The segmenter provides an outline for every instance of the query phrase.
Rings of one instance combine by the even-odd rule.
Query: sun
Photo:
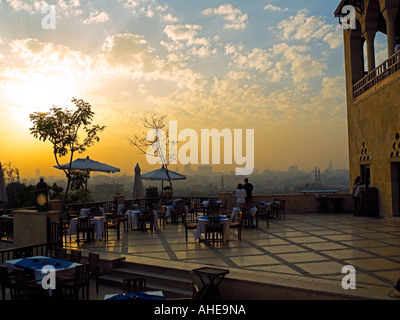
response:
[[[15,121],[26,127],[32,126],[28,116],[34,112],[46,112],[54,105],[61,107],[69,107],[72,97],[79,97],[79,90],[74,79],[61,77],[40,75],[34,75],[23,79],[19,79],[8,86],[9,89],[5,96],[6,103],[9,107],[9,110]]]

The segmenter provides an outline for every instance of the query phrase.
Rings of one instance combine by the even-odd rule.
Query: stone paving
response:
[[[194,239],[195,230],[189,230],[189,241],[185,241],[185,230],[182,224],[167,224],[154,232],[132,231],[125,232],[121,225],[121,239],[117,242],[115,234],[112,230],[109,240],[79,246],[83,250],[99,252],[101,257],[105,257],[109,254],[126,257],[131,261],[147,259],[167,267],[172,261],[181,263],[183,267],[187,264],[201,264],[237,270],[258,271],[278,278],[282,276],[295,276],[314,281],[323,280],[331,280],[336,285],[340,285],[343,278],[342,267],[348,265],[355,266],[357,288],[367,288],[389,298],[400,298],[393,288],[395,283],[400,277],[400,226],[388,223],[383,218],[357,217],[347,213],[334,214],[330,213],[286,214],[286,219],[271,219],[269,228],[264,220],[260,220],[259,229],[242,229],[242,241],[237,240],[237,229],[231,229],[229,242],[210,244]],[[66,247],[70,249],[78,247],[72,235],[71,242],[67,242]]]

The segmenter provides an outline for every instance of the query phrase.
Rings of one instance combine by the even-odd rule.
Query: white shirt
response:
[[[245,189],[237,189],[236,192],[237,202],[242,202],[244,203],[245,201],[246,193]]]

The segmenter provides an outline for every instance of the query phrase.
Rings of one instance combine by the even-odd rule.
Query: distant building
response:
[[[184,164],[184,169],[183,174],[188,175],[190,175],[194,173],[195,172],[191,169],[191,165],[190,164],[186,164],[185,166]]]
[[[298,173],[299,169],[298,171],[298,166],[296,165],[292,165],[294,166],[291,166],[288,168],[288,172],[291,173]]]
[[[327,171],[333,171],[333,167],[332,160],[330,160],[330,162],[328,166]]]
[[[108,201],[113,200],[113,195],[118,194],[124,194],[124,185],[122,184],[109,184],[105,183],[107,184],[100,184],[94,185],[94,189],[90,190],[92,191],[92,197],[93,197],[95,201]]]
[[[400,101],[399,97],[400,87],[400,51],[395,52],[396,43],[400,38],[400,17],[399,12],[400,0],[364,0],[358,1],[342,0],[334,15],[343,21],[349,17],[345,5],[351,5],[355,8],[356,22],[353,27],[347,27],[352,24],[346,23],[346,27],[343,31],[347,101],[348,133],[350,176],[351,184],[358,175],[369,192],[365,199],[369,201],[369,205],[364,204],[365,207],[378,206],[376,213],[392,221],[400,221]],[[387,60],[379,66],[375,65],[375,36],[379,33],[385,35],[387,40]],[[367,58],[367,69],[365,71],[364,52]]]
[[[198,174],[201,175],[208,175],[212,174],[212,166],[198,166],[197,171],[198,169]]]

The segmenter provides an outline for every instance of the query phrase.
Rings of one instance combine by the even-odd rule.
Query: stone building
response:
[[[347,103],[350,177],[352,182],[359,175],[368,189],[364,196],[364,209],[370,213],[377,214],[391,221],[400,221],[400,103],[400,51],[396,51],[400,38],[400,0],[342,0],[334,14],[343,26],[346,86]],[[387,60],[380,65],[375,65],[375,54],[374,39],[379,32],[387,37]],[[354,24],[350,23],[353,16],[357,19]],[[375,191],[377,207],[375,208],[374,192],[367,191]],[[365,53],[367,62],[364,60]]]

